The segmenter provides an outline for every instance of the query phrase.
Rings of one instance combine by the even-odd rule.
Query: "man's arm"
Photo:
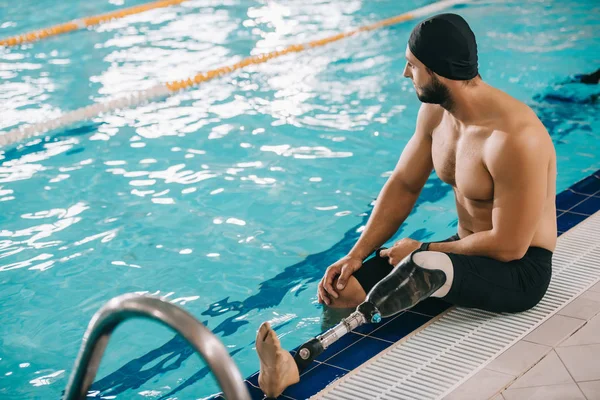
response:
[[[364,260],[372,252],[388,240],[398,229],[410,213],[433,168],[431,149],[431,132],[440,123],[443,113],[443,109],[437,105],[423,104],[419,111],[415,133],[406,145],[392,174],[382,189],[379,195],[365,229],[358,241],[348,255]]]
[[[492,216],[492,229],[472,234],[458,241],[445,243],[432,243],[428,250],[470,255],[486,256],[506,262],[522,258],[530,245],[542,215],[547,195],[547,172],[550,155],[544,136],[548,134],[540,128],[531,128],[512,138],[501,132],[494,134],[484,151],[484,161],[493,180],[494,186],[494,194]]]

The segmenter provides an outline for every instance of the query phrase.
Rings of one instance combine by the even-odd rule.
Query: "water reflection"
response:
[[[65,291],[67,300],[60,309],[46,300],[47,292],[58,284],[50,278],[59,263],[71,268],[59,275],[61,284],[70,285],[74,269],[96,282],[96,278],[114,279],[113,290],[130,290],[125,281],[139,285],[135,291],[161,284],[171,293],[183,286],[188,291],[176,300],[208,305],[197,312],[221,336],[247,333],[243,326],[259,326],[254,316],[260,311],[280,307],[285,298],[307,296],[321,277],[324,267],[345,253],[357,239],[368,217],[367,212],[355,218],[376,193],[381,171],[393,167],[398,153],[414,128],[415,97],[399,74],[407,26],[357,36],[347,42],[288,56],[257,67],[251,67],[158,102],[100,117],[99,121],[0,150],[0,203],[7,212],[1,213],[0,259],[2,276],[14,280],[25,277],[30,296],[38,300],[25,314],[22,290],[9,282],[10,296],[3,297],[4,308],[13,315],[5,326],[8,338],[18,331],[32,332],[31,326],[42,320],[65,316],[65,324],[85,325],[82,310],[89,313],[109,293],[94,286]],[[122,20],[32,46],[2,51],[0,96],[9,107],[0,111],[0,129],[57,115],[58,113],[165,81],[183,78],[246,56],[321,37],[399,12],[420,2],[192,1],[179,7]],[[503,38],[514,39],[512,46],[528,54],[528,62],[565,69],[564,50],[589,40],[590,27],[572,28],[577,23],[554,24],[550,32],[503,33],[514,26],[514,11],[499,14],[507,19],[481,40],[506,52]],[[175,338],[94,383],[94,391],[110,396],[136,389],[181,366],[191,353],[186,343]],[[583,147],[592,154],[593,143],[580,137],[593,134],[590,103],[569,105],[555,103],[556,92],[535,98],[534,106],[563,152],[574,157]],[[436,179],[430,180],[416,208],[428,216],[444,211],[431,205],[451,195],[451,190]],[[281,265],[265,265],[264,279],[242,270],[232,273],[231,258],[245,267],[254,266],[256,260],[286,253],[303,261]],[[60,340],[45,342],[54,372],[72,364],[62,356]],[[203,379],[209,373],[205,367],[194,373],[170,393],[154,395],[169,397]],[[500,83],[525,83],[531,77],[508,65]],[[287,333],[318,323],[319,310],[294,320]],[[402,230],[417,240],[433,236],[430,228]],[[69,5],[44,0],[50,17]],[[199,291],[190,277],[211,282],[210,294]],[[50,336],[60,337],[66,330],[59,325],[44,327]],[[334,243],[328,249],[305,256],[308,247]],[[301,243],[290,241],[285,234],[298,227]],[[489,2],[480,8],[463,10],[481,13],[500,2]],[[165,265],[182,267],[177,273],[165,274]],[[8,345],[7,351],[21,355],[22,346]],[[252,344],[237,342],[233,355]],[[184,274],[204,263],[209,267],[196,273]],[[531,53],[549,57],[531,62]],[[342,223],[328,225],[320,221],[342,219]],[[531,84],[548,84],[543,75]],[[531,27],[539,12],[528,15]],[[557,27],[570,26],[563,37]],[[80,264],[93,266],[81,273]]]

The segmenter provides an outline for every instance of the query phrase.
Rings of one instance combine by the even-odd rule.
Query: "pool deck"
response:
[[[493,361],[445,398],[449,400],[473,400],[482,399],[505,400],[563,400],[567,399],[600,400],[600,283],[597,283]]]

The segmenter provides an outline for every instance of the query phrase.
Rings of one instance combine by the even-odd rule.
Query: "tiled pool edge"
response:
[[[359,328],[358,333],[349,334],[347,339],[341,340],[342,346],[333,346],[325,352],[313,366],[304,372],[299,383],[288,388],[280,398],[298,400],[307,398],[319,392],[332,382],[338,379],[416,330],[422,328],[452,306],[438,299],[428,299],[411,310],[388,319],[379,325],[370,325]],[[600,209],[600,169],[594,173],[576,183],[556,196],[558,236],[572,228]],[[258,371],[246,379],[246,383],[251,395],[252,399],[263,399],[264,395],[258,387]],[[351,352],[344,352],[349,348],[360,341],[360,347],[353,348]],[[223,398],[218,395],[210,398],[215,399]],[[416,325],[419,320],[423,321]]]

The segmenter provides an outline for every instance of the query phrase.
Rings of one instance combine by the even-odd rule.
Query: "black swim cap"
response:
[[[419,23],[413,30],[410,36],[408,44],[410,51],[427,67],[439,75],[449,79],[458,80],[469,80],[478,75],[478,66],[477,47],[474,34],[465,20],[459,15],[447,13],[434,16]]]

